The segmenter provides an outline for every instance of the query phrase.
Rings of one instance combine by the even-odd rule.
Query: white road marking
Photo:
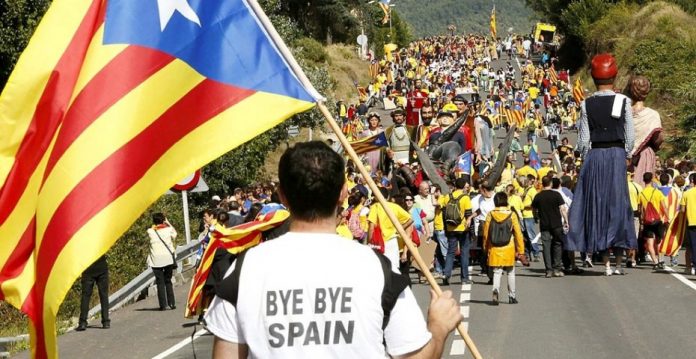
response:
[[[163,352],[152,358],[153,359],[161,359],[165,358],[174,353],[185,346],[191,343],[192,339],[194,340],[207,333],[207,330],[202,329],[194,334],[193,339],[190,336]]]
[[[461,306],[460,308],[460,312],[465,319],[469,318],[470,310],[471,309],[467,306]]]
[[[461,288],[462,291],[470,291],[471,289],[471,284],[463,284]]]
[[[452,343],[452,347],[450,353],[450,355],[464,355],[466,351],[466,345],[463,339],[454,339]]]
[[[461,304],[465,304],[466,302],[470,301],[471,294],[469,293],[461,293],[460,296],[460,302]]]
[[[677,273],[674,269],[667,267],[664,269],[669,272],[670,272],[670,274],[681,282],[686,285],[692,289],[696,290],[696,284],[685,277],[681,274]]]

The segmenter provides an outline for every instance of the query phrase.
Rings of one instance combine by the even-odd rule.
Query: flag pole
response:
[[[324,103],[325,99],[317,93],[290,51],[280,37],[268,18],[255,0],[245,0],[256,16],[259,22],[270,37],[298,80],[315,95],[317,106],[326,119],[329,125],[365,180],[392,223],[408,248],[419,267],[423,269],[423,273],[431,287],[439,297],[443,292],[432,275],[426,268],[428,268],[411,239],[407,234],[395,215],[388,205],[386,200],[355,152],[339,126]],[[482,358],[476,346],[462,323],[458,323],[457,329],[475,359]]]

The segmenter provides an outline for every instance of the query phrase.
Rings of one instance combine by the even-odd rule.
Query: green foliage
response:
[[[388,25],[384,26],[380,26],[374,25],[370,27],[366,33],[370,42],[374,48],[376,56],[379,58],[383,55],[383,45],[393,42],[399,46],[399,48],[407,47],[409,43],[413,40],[410,27],[408,23],[402,20],[398,12],[396,11],[392,11],[391,16],[391,30]],[[382,18],[383,12],[375,7],[368,9],[367,13],[368,18],[375,22]]]
[[[294,42],[294,46],[299,54],[299,58],[300,57],[304,58],[309,61],[318,64],[326,63],[330,60],[328,54],[320,42],[308,37],[302,37]]]
[[[470,0],[466,1],[454,0],[425,1],[420,0],[402,0],[396,2],[397,6],[395,8],[412,26],[416,35],[420,37],[447,33],[447,25],[456,24],[458,33],[470,33],[474,32],[488,34],[490,15],[493,4],[490,0]],[[515,33],[528,33],[531,29],[533,24],[532,17],[533,13],[525,4],[524,0],[495,0],[497,29],[499,36],[504,35],[509,27],[513,27]]]
[[[0,1],[0,85],[3,87],[21,53],[26,46],[35,29],[50,3],[50,0],[10,0],[10,1]]]

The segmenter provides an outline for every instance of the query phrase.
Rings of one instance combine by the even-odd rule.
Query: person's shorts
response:
[[[664,229],[662,224],[663,223],[659,222],[658,223],[650,225],[644,225],[643,230],[643,237],[648,238],[653,238],[659,241],[663,238],[664,233]]]

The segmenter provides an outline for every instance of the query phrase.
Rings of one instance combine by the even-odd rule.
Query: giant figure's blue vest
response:
[[[625,100],[622,106],[621,115],[618,119],[611,116],[615,96],[593,96],[585,99],[585,105],[590,132],[590,139],[593,144],[604,143],[610,143],[625,142],[625,135],[624,130],[625,118],[624,113],[626,104]]]

